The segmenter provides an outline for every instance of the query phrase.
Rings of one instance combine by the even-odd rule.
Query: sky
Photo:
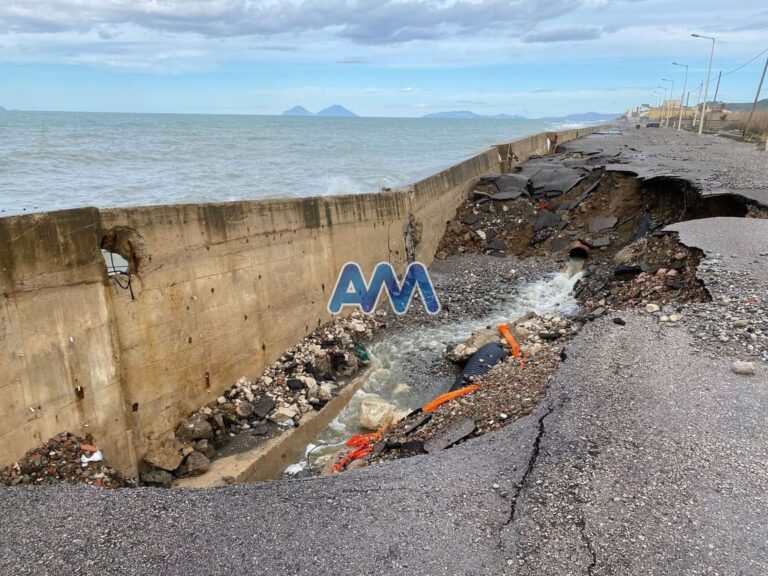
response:
[[[297,104],[314,111],[338,103],[361,115],[413,117],[440,111],[469,110],[483,114],[520,114],[531,117],[591,111],[616,112],[656,99],[651,93],[673,80],[676,99],[682,93],[684,70],[671,62],[689,64],[691,102],[706,75],[711,41],[691,37],[692,32],[716,37],[713,76],[723,71],[718,101],[752,101],[767,53],[731,73],[768,47],[768,4],[763,0],[710,1],[666,0],[37,0],[0,0],[0,105],[8,109],[82,111],[238,114],[277,114]],[[717,80],[712,78],[710,100]]]

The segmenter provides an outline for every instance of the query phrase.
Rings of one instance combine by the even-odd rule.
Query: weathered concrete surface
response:
[[[605,133],[594,134],[567,145],[567,149],[604,155],[608,158],[606,167],[611,170],[632,172],[645,179],[667,176],[684,178],[690,181],[705,195],[714,194],[735,193],[768,205],[768,154],[753,144],[737,142],[727,138],[714,135],[704,135],[700,137],[697,133],[667,129],[638,129],[624,128],[621,134]],[[616,156],[615,162],[609,158]]]
[[[411,258],[430,263],[448,220],[481,176],[500,172],[502,162],[517,162],[547,150],[544,135],[534,135],[486,150],[401,190],[363,195],[111,209],[89,208],[0,219],[0,286],[4,302],[0,310],[0,371],[7,375],[0,387],[0,467],[8,464],[60,431],[90,434],[118,469],[133,476],[137,460],[157,441],[172,434],[175,425],[193,411],[212,400],[241,376],[253,376],[329,317],[325,307],[341,265],[356,260],[368,274],[378,261],[390,261],[399,269]],[[130,290],[107,278],[100,247],[123,254],[133,271]],[[592,132],[590,128],[561,132],[561,143]]]

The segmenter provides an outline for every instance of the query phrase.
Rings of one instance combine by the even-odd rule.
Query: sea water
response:
[[[36,112],[0,112],[0,215],[88,206],[105,207],[362,193],[405,184],[459,161],[487,147],[533,133],[555,129],[560,126],[540,120],[500,120],[294,117],[215,115],[125,114]]]

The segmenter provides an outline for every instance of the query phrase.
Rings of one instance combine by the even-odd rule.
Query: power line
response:
[[[742,69],[756,60],[768,52],[768,48],[767,48],[746,62],[734,69],[727,72],[722,73],[722,76],[727,76],[736,72]],[[692,91],[696,91],[706,83],[703,80],[699,85],[695,87]],[[711,84],[717,80],[717,78],[713,79],[708,83]]]

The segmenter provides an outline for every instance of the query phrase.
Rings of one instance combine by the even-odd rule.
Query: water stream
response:
[[[578,304],[572,293],[574,286],[581,276],[584,260],[572,259],[568,271],[548,275],[537,281],[519,285],[504,304],[486,316],[389,334],[374,343],[370,350],[377,367],[341,413],[317,439],[307,447],[304,457],[286,470],[286,474],[295,475],[307,469],[318,473],[323,465],[323,461],[343,448],[347,439],[353,434],[370,431],[362,429],[359,424],[360,405],[363,399],[372,395],[392,404],[400,410],[409,411],[423,405],[450,387],[453,378],[438,378],[428,386],[414,386],[414,363],[422,367],[443,361],[446,347],[464,340],[475,330],[508,322],[532,310],[539,315],[570,316],[578,313]]]

